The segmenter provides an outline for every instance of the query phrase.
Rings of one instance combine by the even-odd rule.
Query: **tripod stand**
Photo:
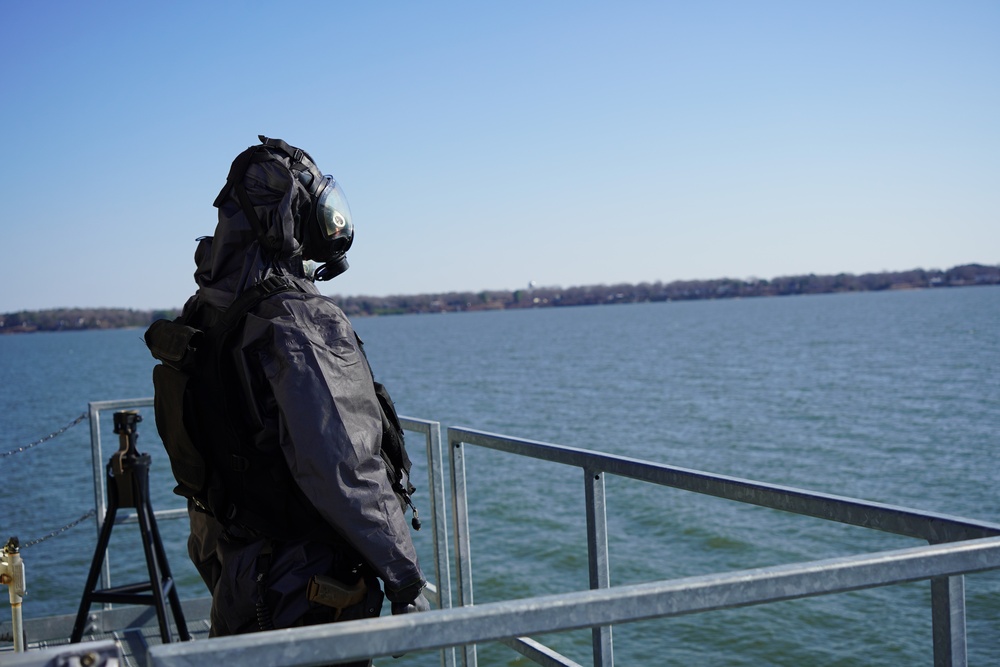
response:
[[[120,449],[111,458],[107,466],[108,510],[103,523],[70,641],[74,644],[82,639],[89,610],[94,603],[142,604],[155,607],[163,643],[171,643],[171,634],[166,609],[166,600],[169,600],[180,640],[191,640],[149,500],[149,476],[150,455],[138,453],[135,447],[137,436],[135,425],[142,419],[137,411],[121,411],[114,414],[114,432],[119,435]],[[97,580],[105,558],[117,511],[121,507],[136,509],[149,577],[149,581],[100,590],[96,589]]]

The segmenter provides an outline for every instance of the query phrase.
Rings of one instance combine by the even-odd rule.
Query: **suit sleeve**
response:
[[[281,302],[285,314],[268,320],[248,316],[244,340],[257,339],[265,344],[254,345],[256,356],[275,401],[281,449],[297,484],[323,517],[368,561],[385,583],[390,600],[400,591],[418,590],[424,582],[405,518],[391,487],[381,456],[381,419],[370,370],[345,315],[322,297],[309,299],[292,298]]]

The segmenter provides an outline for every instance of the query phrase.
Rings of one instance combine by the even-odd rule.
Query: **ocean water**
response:
[[[387,385],[404,415],[757,480],[1000,523],[1000,466],[996,466],[1000,407],[1000,287],[954,289],[389,317],[355,320],[378,379]],[[929,584],[914,584],[614,627],[617,665],[915,665],[932,663]],[[913,546],[915,541],[609,477],[607,491],[612,584],[625,584]],[[588,578],[580,471],[472,449],[467,460],[476,602],[586,589]],[[88,401],[150,396],[152,363],[138,330],[0,336],[0,410],[4,426],[0,454],[24,447],[85,412]],[[87,422],[48,442],[0,459],[0,536],[35,540],[75,520],[94,504]],[[24,550],[28,580],[25,617],[75,612],[97,538],[92,519]],[[966,577],[969,654],[972,665],[1000,665],[1000,572]],[[149,410],[143,410],[138,449],[153,453],[154,508],[179,507]],[[160,522],[182,597],[206,594],[185,556],[185,521]],[[111,564],[116,582],[144,576],[134,526],[118,526],[113,536]],[[539,637],[584,665],[589,662],[589,631]],[[481,665],[529,664],[507,648],[480,646]],[[416,533],[417,548],[430,571],[430,535]],[[437,664],[433,656],[415,655],[386,664]],[[422,448],[412,446],[419,487],[424,474]],[[118,445],[108,423],[102,430],[106,455]]]

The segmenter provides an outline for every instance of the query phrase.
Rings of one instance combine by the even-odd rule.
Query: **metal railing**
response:
[[[672,616],[920,580],[1000,567],[1000,538],[989,538],[958,545],[940,545],[806,563],[539,597],[336,624],[157,646],[150,648],[151,665],[162,667],[189,667],[223,661],[233,664],[260,664],[302,667],[411,652],[508,638]],[[576,665],[556,654],[550,660],[536,659],[542,665]]]
[[[611,625],[926,580],[930,581],[935,666],[967,665],[964,574],[1000,568],[1000,525],[675,467],[631,458],[461,428],[447,428],[447,463],[443,452],[439,423],[403,417],[404,429],[424,434],[427,456],[428,488],[437,580],[435,594],[439,609],[425,613],[150,647],[149,664],[173,667],[218,661],[300,666],[439,649],[443,666],[456,665],[456,646],[464,666],[477,666],[476,643],[501,641],[543,666],[574,666],[578,664],[527,637],[531,635],[591,628],[594,666],[612,667],[614,656]],[[616,587],[609,586],[608,537],[604,481],[608,474],[749,504],[924,540],[928,545],[844,557]],[[469,445],[574,467],[581,469],[591,590],[474,605],[465,450]],[[104,518],[104,473],[98,421],[100,411],[150,406],[151,399],[91,403],[98,524]],[[453,608],[449,564],[449,537],[454,543],[458,607]],[[450,470],[453,533],[448,536],[445,466]]]
[[[675,467],[625,457],[460,428],[447,429],[453,481],[459,604],[465,607],[473,603],[464,446],[471,445],[581,468],[583,475],[591,590],[609,588],[608,539],[605,498],[605,476],[609,474],[735,501],[925,540],[932,546],[896,552],[892,551],[830,561],[819,561],[783,567],[689,579],[685,605],[705,598],[707,589],[722,593],[715,602],[686,612],[734,607],[931,578],[934,665],[967,665],[965,614],[964,573],[1000,568],[1000,525]],[[592,626],[594,666],[605,667],[613,665],[612,633],[609,625]],[[952,571],[943,562],[957,563],[970,550],[976,554],[965,567]],[[476,665],[475,646],[465,645],[465,665]],[[739,575],[727,584],[723,584],[731,574]]]

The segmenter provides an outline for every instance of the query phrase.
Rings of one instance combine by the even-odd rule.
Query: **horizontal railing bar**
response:
[[[437,422],[399,415],[399,419],[402,427],[405,430],[421,433],[425,435],[429,435],[432,427],[439,423]]]
[[[154,404],[154,397],[143,397],[143,398],[102,401],[91,402],[88,404],[91,411],[102,411],[140,407],[152,407]]]
[[[144,407],[152,407],[154,404],[154,397],[144,397],[140,398],[90,402],[88,405],[92,412],[100,412],[120,409]],[[425,434],[429,434],[432,427],[436,422],[400,415],[399,418],[404,429]]]
[[[150,665],[162,667],[192,667],[224,661],[234,664],[279,664],[289,667],[301,667],[447,647],[758,604],[863,589],[1000,568],[1000,538],[994,537],[957,543],[927,546],[840,558],[509,601],[343,623],[273,631],[202,641],[167,644],[150,648]]]
[[[693,470],[600,452],[511,437],[470,429],[453,427],[448,429],[449,443],[461,442],[495,450],[583,468],[592,468],[611,474],[721,498],[925,540],[933,544],[1000,535],[1000,524],[970,520],[964,518],[750,480]]]

